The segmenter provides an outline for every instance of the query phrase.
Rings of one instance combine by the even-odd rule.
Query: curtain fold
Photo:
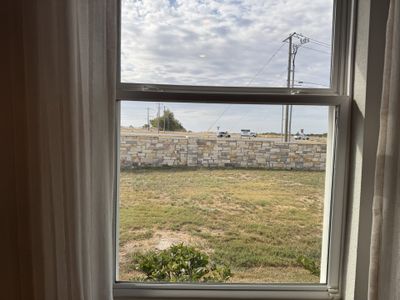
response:
[[[400,0],[391,0],[387,25],[384,76],[380,121],[380,128],[376,166],[372,232],[371,240],[369,286],[369,300],[400,300],[400,151],[400,33]]]
[[[35,281],[36,299],[91,299],[95,300],[112,299],[112,240],[113,200],[115,121],[116,14],[116,0],[67,0],[63,1],[31,0],[24,4],[24,28],[25,90],[29,104],[27,110],[29,127],[31,167],[31,193],[37,196],[32,204],[32,232],[36,249],[40,247],[40,253],[36,253],[34,267],[37,277],[43,279]]]

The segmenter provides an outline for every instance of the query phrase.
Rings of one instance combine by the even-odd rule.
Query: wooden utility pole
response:
[[[309,38],[295,32],[291,33],[283,42],[288,41],[289,45],[288,51],[287,82],[287,89],[294,89],[295,75],[295,60],[298,49],[304,44],[309,42],[310,40]],[[282,109],[282,123],[281,128],[284,142],[290,142],[291,136],[292,115],[293,105],[284,105]],[[298,41],[296,44],[293,40],[295,37]]]
[[[288,50],[288,64],[287,69],[288,67],[287,74],[287,87],[291,89],[292,73],[292,58],[293,50],[292,52],[293,44],[293,37],[296,33],[295,32],[291,34],[290,33],[289,37],[284,40],[284,42],[288,41],[289,45]],[[283,134],[284,142],[288,142],[290,140],[289,133],[289,120],[291,105],[284,105],[283,108],[283,130],[284,130]]]
[[[147,126],[148,132],[150,129],[150,125],[149,112],[150,108],[148,106],[147,108],[147,124],[148,128]]]
[[[164,118],[163,123],[163,130],[165,133],[166,127],[166,119],[165,108],[165,104],[163,107],[163,114]]]
[[[159,135],[160,125],[160,105],[162,104],[158,103],[158,107],[157,118],[157,132]]]

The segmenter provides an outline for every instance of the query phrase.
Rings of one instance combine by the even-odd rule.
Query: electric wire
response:
[[[332,47],[331,46],[329,43],[321,41],[311,38],[307,36],[305,36],[302,34],[296,34],[301,37],[306,38],[311,42],[313,42],[322,46],[328,47]]]
[[[229,104],[226,108],[219,116],[212,124],[208,129],[207,132],[209,132],[222,117],[230,108],[232,105],[233,104]]]
[[[272,60],[283,47],[286,44],[282,44],[271,56],[266,62],[251,79],[246,85],[247,86],[248,86],[253,82],[255,78],[257,78],[260,74],[265,68],[265,67],[269,65],[269,64]]]
[[[269,58],[266,62],[257,72],[246,85],[247,86],[249,86],[261,73],[270,63],[278,53],[283,47],[286,44],[282,44],[282,45],[275,50],[275,51]],[[207,130],[209,132],[215,125],[223,116],[230,108],[233,105],[231,104],[226,107],[226,108],[218,117]]]
[[[311,38],[309,38],[309,40],[315,43],[317,43],[327,47],[331,47],[332,46],[328,43],[324,42]]]
[[[330,50],[331,46],[330,45],[322,44],[312,40],[310,40],[310,43],[312,43],[319,46],[329,48]]]
[[[246,86],[250,86],[250,85],[264,70],[270,63],[286,43],[286,42],[279,47],[275,50],[275,51],[266,62],[257,72],[246,85]],[[226,107],[226,108],[218,117],[212,124],[208,129],[207,131],[210,131],[215,125],[231,107],[233,105],[231,104]],[[317,45],[325,47],[331,47],[331,45],[325,42],[320,41],[307,37],[310,41],[311,42]],[[322,53],[324,54],[331,55],[329,52],[309,47],[302,45],[302,48]],[[306,82],[302,81],[305,83],[314,84],[323,86],[327,86],[326,85],[318,84],[310,82]],[[304,35],[298,34],[300,36],[305,37]],[[241,121],[243,118],[242,116]]]
[[[309,47],[303,45],[301,48],[303,48],[318,52],[328,55],[331,55],[331,53],[326,51],[321,50]]]

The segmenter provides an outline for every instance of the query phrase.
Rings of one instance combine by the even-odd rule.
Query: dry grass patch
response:
[[[302,255],[318,260],[320,256],[324,183],[324,172],[278,171],[242,169],[187,169],[145,169],[121,172],[120,191],[120,270],[121,278],[136,278],[127,264],[124,256],[150,249],[158,249],[183,242],[207,252],[213,260],[230,266],[234,275],[231,280],[237,282],[320,282],[318,278],[302,268],[296,260]]]

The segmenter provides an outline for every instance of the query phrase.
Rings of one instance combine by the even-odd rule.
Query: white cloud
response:
[[[130,82],[207,85],[246,85],[281,44],[283,39],[290,33],[295,31],[330,44],[331,34],[332,0],[282,0],[278,1],[242,0],[211,1],[207,0],[164,0],[122,0],[122,80]],[[309,82],[318,81],[327,84],[329,80],[330,55],[304,48],[299,50],[296,60],[296,79]],[[282,86],[286,84],[287,47],[285,46],[258,77],[253,81],[251,85],[274,86]],[[309,47],[329,53],[329,48],[310,43]]]
[[[293,32],[298,32],[327,44],[331,42],[331,28],[333,0],[146,0],[122,0],[122,45],[121,60],[122,80],[126,82],[207,85],[244,86],[251,82],[251,86],[286,86],[288,48],[286,43],[266,67],[262,69],[271,56],[282,44],[283,39]],[[259,132],[268,131],[280,132],[281,122],[281,106],[252,106],[242,105],[231,107],[214,126],[213,131],[218,125],[224,130],[239,131],[243,126]],[[319,87],[329,84],[330,70],[330,49],[320,44],[310,43],[299,49],[296,59],[296,81],[303,81],[302,86]],[[218,118],[228,105],[180,104],[167,104],[187,129],[197,131],[207,130]],[[301,107],[295,106],[293,114],[293,133],[303,127],[307,132],[325,132],[327,123],[327,108]],[[156,117],[157,104],[140,102],[134,103],[123,102],[121,119],[124,126],[141,126],[146,123],[147,107],[151,107],[150,118]]]

